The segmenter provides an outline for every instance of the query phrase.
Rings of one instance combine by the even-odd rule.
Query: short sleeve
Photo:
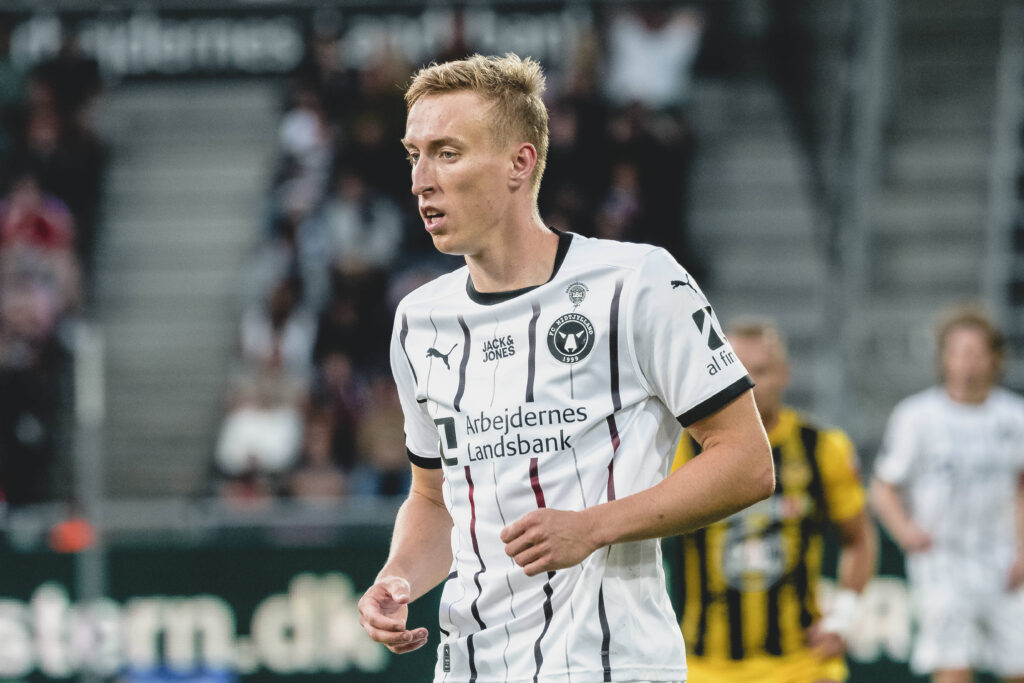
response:
[[[896,407],[889,419],[874,466],[874,475],[886,483],[894,485],[903,485],[910,476],[918,446],[918,437],[912,412],[905,402]]]
[[[637,277],[632,304],[632,340],[638,366],[652,393],[660,398],[685,427],[717,411],[752,387],[753,383],[725,337],[714,311],[692,276],[663,249],[655,249],[647,255]]]
[[[829,430],[821,433],[817,457],[825,494],[829,517],[833,522],[840,522],[852,518],[864,508],[866,497],[862,483],[856,453],[853,444],[846,434],[838,430]]]
[[[438,431],[427,410],[425,401],[421,402],[417,395],[417,379],[415,370],[405,348],[405,343],[408,332],[408,322],[404,314],[400,311],[396,316],[391,340],[390,357],[391,366],[404,416],[405,437],[408,457],[413,464],[428,469],[437,469],[441,467]]]

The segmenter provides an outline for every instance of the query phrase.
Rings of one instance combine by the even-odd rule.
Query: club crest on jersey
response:
[[[576,281],[569,285],[566,291],[573,306],[576,307],[580,305],[584,300],[590,289],[582,282]]]
[[[589,319],[579,313],[571,313],[560,316],[549,328],[547,337],[549,351],[559,361],[566,364],[574,364],[584,359],[593,349],[595,338],[594,327]]]

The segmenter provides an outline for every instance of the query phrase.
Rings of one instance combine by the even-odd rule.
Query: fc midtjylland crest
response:
[[[549,329],[547,337],[549,350],[558,361],[568,364],[574,364],[585,358],[591,351],[594,345],[595,339],[594,327],[589,319],[579,313],[568,313],[556,319]]]

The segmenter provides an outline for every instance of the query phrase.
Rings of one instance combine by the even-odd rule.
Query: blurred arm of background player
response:
[[[451,568],[452,560],[450,537],[453,521],[444,503],[442,488],[444,474],[442,469],[427,469],[412,465],[413,476],[409,495],[397,514],[389,557],[373,585],[359,601],[360,623],[373,640],[384,644],[393,652],[400,654],[417,649],[426,643],[428,635],[427,628],[407,629],[408,604],[424,594],[444,580]]]
[[[882,480],[876,476],[871,483],[871,502],[877,516],[889,534],[905,553],[924,552],[932,547],[932,539],[930,534],[919,526],[908,514],[903,501],[902,488]]]
[[[1017,534],[1017,552],[1014,564],[1011,570],[1011,574],[1009,578],[1009,589],[1014,590],[1024,585],[1024,471],[1018,474],[1018,480],[1016,500]]]
[[[838,561],[837,577],[840,591],[852,591],[857,594],[861,594],[876,571],[878,549],[876,530],[866,509],[862,510],[852,518],[835,523],[840,545]],[[845,646],[842,634],[831,630],[827,618],[814,623],[807,631],[808,645],[818,653],[823,659],[840,656],[845,652]]]
[[[703,455],[692,460],[655,486],[630,496],[576,512],[542,508],[528,513],[505,528],[500,535],[507,552],[530,576],[575,565],[599,548],[617,543],[676,535],[697,529],[740,510],[771,495],[774,488],[774,473],[770,446],[755,406],[752,392],[748,391],[721,409],[689,426],[689,433],[701,444]]]

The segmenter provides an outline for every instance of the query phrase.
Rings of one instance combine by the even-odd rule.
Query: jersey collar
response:
[[[466,290],[469,297],[473,302],[483,305],[493,305],[510,300],[535,289],[542,285],[535,285],[514,290],[497,292],[479,292],[473,284],[471,277],[467,275]],[[553,280],[557,274],[566,256],[574,233],[560,231],[554,228],[550,228],[558,237],[558,244],[552,272],[548,280],[544,284]]]

